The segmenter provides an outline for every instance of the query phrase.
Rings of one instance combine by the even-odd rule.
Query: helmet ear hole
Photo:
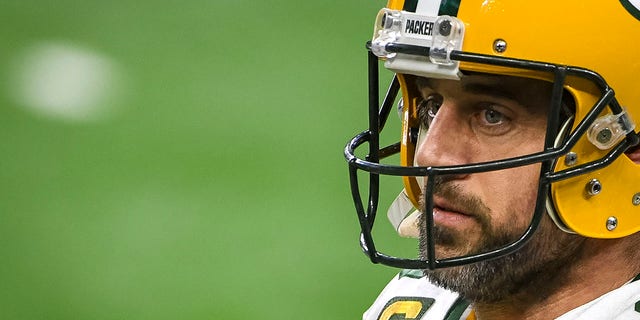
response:
[[[634,146],[629,148],[625,153],[633,162],[639,165],[640,165],[640,144]],[[640,139],[640,134],[638,136]]]

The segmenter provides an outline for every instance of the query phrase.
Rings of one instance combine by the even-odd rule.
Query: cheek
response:
[[[529,166],[481,174],[481,182],[484,186],[483,195],[484,203],[492,210],[492,225],[496,227],[503,226],[513,229],[514,226],[519,226],[522,231],[529,225],[535,209],[535,204],[537,197],[539,181],[540,164]]]
[[[524,123],[519,123],[516,129],[506,135],[494,138],[490,140],[485,140],[483,144],[479,144],[475,150],[472,144],[468,147],[476,153],[478,158],[474,161],[494,161],[496,160],[524,156],[544,151],[544,142],[546,134],[546,129],[545,120],[535,119],[531,119]]]

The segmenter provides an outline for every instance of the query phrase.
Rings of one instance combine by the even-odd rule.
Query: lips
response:
[[[460,208],[451,202],[448,201],[443,198],[438,197],[434,197],[434,210],[437,210],[442,212],[446,212],[452,214],[457,214],[472,217],[473,215],[466,212],[465,213],[466,209]]]
[[[434,199],[433,216],[435,225],[448,226],[458,226],[469,223],[475,219],[473,215],[447,201],[443,199]]]

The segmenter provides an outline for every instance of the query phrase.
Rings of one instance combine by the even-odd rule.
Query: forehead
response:
[[[462,76],[460,80],[451,80],[417,77],[416,80],[417,89],[424,94],[424,91],[437,91],[442,94],[463,95],[482,97],[487,97],[512,100],[526,106],[540,108],[540,105],[547,106],[550,101],[553,86],[552,83],[542,80],[528,78],[509,76],[494,75],[474,73]]]

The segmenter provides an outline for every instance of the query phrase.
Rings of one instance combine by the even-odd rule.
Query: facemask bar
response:
[[[408,167],[380,164],[380,160],[401,150],[398,143],[379,149],[379,135],[384,126],[399,90],[398,80],[394,78],[380,109],[379,106],[379,88],[378,57],[369,51],[369,129],[355,136],[345,147],[344,154],[349,166],[352,195],[361,227],[360,245],[372,262],[400,268],[417,269],[433,269],[467,264],[508,255],[522,247],[532,236],[544,214],[546,193],[551,183],[602,168],[613,161],[631,146],[636,145],[639,139],[636,133],[631,132],[602,159],[554,173],[552,169],[556,159],[568,153],[599,115],[608,106],[616,115],[624,112],[614,97],[614,93],[601,76],[590,70],[525,60],[497,57],[458,51],[451,51],[450,58],[455,60],[547,72],[554,74],[555,79],[550,110],[558,110],[549,114],[544,151],[517,158],[512,158],[482,163],[476,163],[457,166],[427,167]],[[379,175],[406,176],[424,176],[427,182],[424,194],[427,214],[423,214],[426,220],[426,233],[433,234],[433,182],[436,176],[477,173],[518,167],[541,162],[541,171],[539,179],[538,197],[531,223],[520,238],[502,247],[483,253],[438,260],[435,255],[435,244],[432,237],[427,237],[427,256],[425,260],[400,258],[385,254],[376,250],[372,234],[373,225],[377,213],[379,196]],[[579,124],[563,144],[554,147],[559,125],[559,113],[565,77],[569,75],[585,78],[593,82],[601,89],[602,97]],[[420,46],[389,43],[385,48],[390,52],[428,56],[429,48]],[[358,169],[369,172],[370,186],[366,210],[361,198],[357,174]],[[355,149],[365,142],[369,142],[369,152],[365,160],[355,157]]]

